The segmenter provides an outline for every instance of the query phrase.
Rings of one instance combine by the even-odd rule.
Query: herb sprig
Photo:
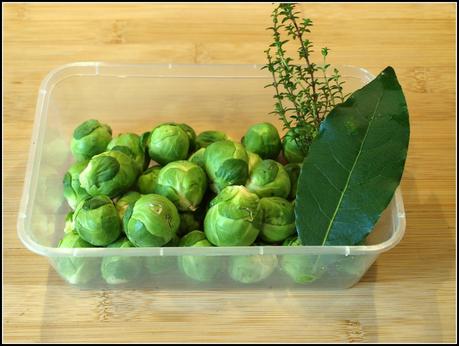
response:
[[[313,24],[310,18],[299,18],[300,12],[295,8],[295,4],[279,4],[273,11],[272,16],[273,25],[266,29],[272,31],[273,41],[265,52],[268,63],[262,67],[271,73],[273,81],[265,87],[273,87],[275,91],[274,97],[275,101],[274,110],[271,114],[276,114],[283,124],[283,128],[291,131],[298,146],[306,156],[310,144],[318,130],[321,123],[330,111],[338,104],[344,102],[347,95],[343,94],[343,83],[338,69],[334,68],[330,75],[330,65],[325,61],[330,50],[326,47],[321,49],[322,63],[317,65],[310,59],[313,52],[313,44],[306,36],[310,31]],[[290,42],[298,43],[297,54],[297,63],[292,57],[287,55],[286,46]],[[294,131],[299,127],[305,128],[309,131]]]

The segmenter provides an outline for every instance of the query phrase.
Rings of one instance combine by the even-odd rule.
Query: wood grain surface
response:
[[[46,259],[25,249],[16,236],[16,221],[28,154],[39,83],[50,70],[62,64],[78,61],[102,61],[127,63],[265,63],[263,51],[269,42],[271,4],[138,4],[134,5],[112,4],[8,4],[3,6],[4,51],[3,176],[3,312],[4,342],[198,342],[202,341],[295,342],[450,342],[456,339],[456,294],[455,112],[456,101],[455,82],[455,4],[302,4],[302,12],[315,21],[312,38],[315,45],[330,47],[330,62],[364,67],[376,74],[387,65],[394,66],[406,94],[411,120],[411,141],[402,187],[407,215],[407,234],[397,247],[381,256],[357,286],[345,291],[312,292],[258,291],[207,292],[161,291],[80,291],[65,285],[49,266]]]

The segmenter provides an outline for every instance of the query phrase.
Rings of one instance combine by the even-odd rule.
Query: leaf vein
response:
[[[326,176],[324,172],[320,169],[320,167],[315,164],[312,166],[317,169],[317,170],[330,184],[338,193],[342,193],[341,192],[331,180],[328,176]]]
[[[328,237],[329,232],[336,217],[338,211],[341,205],[345,193],[349,186],[349,183],[356,165],[362,152],[363,147],[365,143],[372,124],[377,110],[383,97],[383,94],[381,94],[376,105],[370,120],[363,139],[360,145],[359,150],[350,171],[343,190],[342,191],[341,195],[334,212],[330,220],[322,245],[324,245]]]
[[[349,172],[349,169],[344,166],[338,159],[332,150],[331,151],[330,143],[327,143],[328,147],[329,145],[330,152],[332,156],[332,157],[338,164],[340,166],[347,172]]]
[[[330,216],[328,216],[322,208],[319,202],[312,191],[309,187],[309,185],[307,185],[307,187],[310,192],[310,194],[316,203],[320,212],[329,220],[331,220]]]

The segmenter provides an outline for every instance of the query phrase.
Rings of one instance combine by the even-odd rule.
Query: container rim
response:
[[[133,77],[137,76],[164,77],[178,76],[181,77],[220,78],[229,77],[234,78],[234,70],[230,70],[231,74],[226,74],[221,72],[221,68],[233,68],[244,69],[244,74],[236,77],[251,78],[260,78],[260,74],[264,74],[266,79],[271,77],[260,70],[265,64],[187,64],[165,63],[115,63],[99,61],[79,61],[65,64],[58,66],[50,71],[44,78],[40,86],[40,92],[47,93],[50,89],[51,82],[56,83],[67,77],[62,76],[68,70],[83,68],[88,70],[84,73],[76,73],[71,76],[82,75],[88,76],[91,75],[108,75],[116,77]],[[349,78],[352,76],[345,76],[346,71],[359,72],[369,81],[376,77],[366,69],[358,66],[346,64],[331,65],[342,70],[342,77]],[[159,74],[152,74],[151,72],[147,75],[143,73],[139,73],[137,69],[146,69],[144,68],[159,69],[170,72]],[[111,74],[107,73],[110,69],[115,70],[118,68],[131,68],[131,72],[127,73]],[[205,74],[199,71],[200,69],[211,70]],[[184,73],[183,71],[190,68],[197,70],[192,72],[188,70]]]
[[[41,157],[37,157],[38,147],[37,142],[43,140],[43,129],[42,124],[44,120],[42,113],[50,93],[49,92],[56,83],[68,77],[64,72],[76,68],[89,68],[92,72],[83,74],[79,73],[72,75],[105,75],[102,69],[107,68],[165,68],[171,70],[189,68],[198,68],[213,69],[217,71],[223,67],[245,69],[252,72],[252,76],[246,72],[238,78],[252,78],[257,77],[254,71],[259,71],[263,64],[130,64],[95,62],[75,62],[59,66],[48,73],[41,83],[38,96],[27,165],[22,195],[17,220],[17,234],[24,246],[31,251],[40,255],[51,257],[71,256],[80,257],[133,256],[179,256],[184,255],[207,256],[254,255],[346,255],[375,255],[387,251],[397,245],[403,237],[405,231],[406,221],[402,195],[400,187],[398,187],[394,195],[395,209],[397,211],[398,225],[392,234],[390,238],[378,244],[353,246],[298,246],[294,247],[272,246],[211,247],[207,248],[183,247],[158,247],[128,248],[121,250],[114,248],[81,248],[69,249],[43,246],[34,241],[25,230],[30,224],[31,207],[29,191],[31,186],[36,183],[37,176],[32,174],[39,166]],[[338,68],[360,73],[369,81],[375,77],[370,72],[363,68],[351,65],[336,65]],[[186,74],[190,77],[206,78],[211,77],[220,78],[225,77],[232,78],[231,75],[223,75],[219,73],[211,75],[207,72],[206,76]],[[132,75],[124,73],[118,75],[108,74],[112,76],[124,78],[138,76],[145,77],[150,75],[132,73]],[[164,75],[153,75],[158,78]]]

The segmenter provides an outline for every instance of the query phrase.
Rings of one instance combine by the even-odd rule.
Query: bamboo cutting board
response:
[[[358,285],[346,291],[311,292],[255,291],[234,292],[130,291],[80,291],[64,284],[50,267],[45,259],[26,250],[16,236],[16,221],[29,147],[39,83],[50,70],[62,64],[77,61],[99,61],[136,63],[264,63],[264,50],[271,39],[265,28],[269,26],[272,6],[268,4],[145,4],[139,5],[103,4],[6,4],[4,8],[4,166],[3,232],[4,248],[4,341],[9,342],[264,342],[451,342],[456,339],[455,208],[455,39],[455,4],[302,4],[303,13],[315,21],[312,38],[317,47],[330,47],[330,62],[365,67],[375,75],[387,65],[394,66],[405,92],[410,112],[411,140],[402,186],[407,216],[406,236],[398,246],[380,257]]]

